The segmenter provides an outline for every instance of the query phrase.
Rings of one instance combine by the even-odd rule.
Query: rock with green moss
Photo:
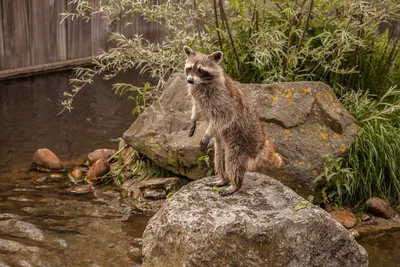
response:
[[[357,129],[354,118],[341,104],[330,87],[320,82],[295,82],[291,83],[257,84],[240,84],[239,86],[250,100],[256,104],[266,135],[274,142],[276,150],[283,156],[285,162],[283,167],[278,170],[262,170],[268,174],[278,179],[297,191],[302,191],[306,194],[315,187],[313,181],[322,170],[325,156],[343,156],[353,142]],[[204,121],[199,121],[195,134],[192,138],[188,137],[190,125],[191,103],[187,92],[186,79],[182,74],[172,76],[163,94],[158,101],[144,111],[124,134],[125,142],[161,166],[177,174],[182,175],[194,180],[204,177],[207,173],[206,164],[198,166],[198,158],[203,155],[199,148],[199,144],[208,124]]]

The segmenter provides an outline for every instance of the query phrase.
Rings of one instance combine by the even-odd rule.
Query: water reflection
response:
[[[124,131],[135,121],[131,114],[133,107],[133,101],[128,101],[126,97],[118,98],[111,90],[111,82],[98,79],[93,83],[80,92],[73,105],[74,109],[72,113],[66,112],[59,116],[55,116],[61,109],[61,102],[64,98],[63,93],[69,85],[69,79],[74,76],[72,72],[68,71],[0,82],[0,167],[21,164],[25,164],[30,161],[33,153],[38,148],[47,147],[59,156],[61,160],[66,160],[79,157],[97,148],[111,147],[116,148],[117,144],[110,141],[111,138],[121,137]],[[129,82],[143,84],[141,80],[136,73],[130,72],[116,78],[117,82]]]

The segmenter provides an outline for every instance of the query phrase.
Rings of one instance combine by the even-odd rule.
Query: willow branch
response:
[[[222,41],[221,36],[219,30],[219,23],[218,16],[217,5],[216,0],[213,0],[213,4],[214,10],[215,21],[217,33],[218,41],[221,52],[223,50],[222,47]]]
[[[233,38],[231,32],[228,21],[227,20],[226,15],[224,9],[222,0],[219,0],[219,4],[221,15],[222,18],[225,23],[225,24],[228,34],[231,44],[235,56],[237,63],[239,71],[240,69],[240,65],[239,56],[237,52]]]

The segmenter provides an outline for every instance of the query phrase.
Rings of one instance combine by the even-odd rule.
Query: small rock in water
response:
[[[393,213],[392,209],[389,205],[388,203],[381,199],[376,197],[372,197],[366,201],[366,210],[372,214],[376,216],[388,219],[392,218]]]
[[[51,173],[48,177],[47,181],[50,182],[54,182],[59,181],[65,178],[64,177],[62,174],[58,173]]]
[[[106,159],[106,160],[116,153],[117,153],[117,150],[111,149],[98,149],[92,152],[88,155],[89,163],[90,166],[94,164],[95,162],[101,158]]]
[[[34,184],[38,185],[42,185],[46,183],[47,183],[47,176],[43,176],[45,177],[41,177],[35,180],[34,183]]]
[[[143,194],[144,198],[149,199],[165,199],[166,197],[166,193],[165,189],[160,188],[154,189],[153,189],[148,188],[144,190]]]
[[[76,183],[74,184],[80,183],[84,181],[83,176],[83,174],[81,170],[76,168],[72,172],[68,174],[68,176],[71,182]]]
[[[60,161],[59,159],[53,152],[46,148],[41,148],[43,149],[38,149],[33,155],[32,161],[33,165],[33,167],[41,171],[49,172],[54,171],[64,171],[63,166]]]
[[[335,210],[331,212],[330,213],[330,214],[335,220],[339,222],[345,227],[349,229],[354,227],[357,222],[357,219],[352,212],[345,210]]]
[[[93,189],[94,188],[90,185],[78,185],[80,186],[75,186],[71,188],[70,187],[67,191],[72,193],[79,194],[83,194],[91,192]]]
[[[87,175],[87,181],[91,182],[92,183],[96,183],[98,179],[96,178],[99,178],[108,173],[110,170],[111,169],[109,164],[107,160],[103,158],[101,158],[97,160],[90,168]]]
[[[361,218],[362,221],[367,221],[371,219],[371,218],[372,217],[367,214],[363,214]]]

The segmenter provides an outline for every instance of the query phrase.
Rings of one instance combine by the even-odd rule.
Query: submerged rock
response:
[[[79,194],[85,194],[90,192],[94,190],[92,186],[88,184],[86,185],[81,185],[75,186],[71,188],[67,189],[67,191],[72,193]]]
[[[366,251],[357,243],[349,232],[322,209],[306,202],[303,198],[279,182],[267,176],[255,173],[248,173],[243,186],[239,191],[229,197],[222,197],[205,184],[215,177],[209,177],[190,183],[182,188],[172,196],[150,220],[143,235],[143,266],[244,266],[248,267],[255,266],[341,266],[368,266],[368,259]],[[298,208],[301,202],[303,207]]]
[[[256,105],[266,134],[274,142],[276,150],[284,157],[285,166],[275,171],[265,170],[265,172],[279,179],[293,188],[305,190],[309,193],[314,187],[313,181],[323,168],[324,157],[328,155],[337,157],[343,155],[352,143],[357,129],[354,118],[341,104],[330,87],[322,82],[294,82],[292,83],[257,84],[240,84],[239,86],[250,100]],[[190,125],[191,107],[190,99],[187,94],[187,83],[184,75],[173,75],[169,81],[167,86],[158,101],[144,111],[124,134],[124,141],[140,153],[146,156],[162,167],[178,174],[194,180],[207,176],[207,167],[198,164],[198,160],[202,153],[199,148],[200,141],[207,127],[207,122],[199,121],[195,134],[192,138],[188,137]]]
[[[366,210],[372,214],[376,216],[388,219],[392,218],[393,214],[393,210],[392,209],[389,205],[388,203],[381,199],[376,197],[372,197],[366,201]]]
[[[347,210],[339,209],[340,210],[336,210],[329,212],[334,219],[340,223],[345,227],[349,229],[354,227],[356,225],[357,221],[357,219],[353,213]]]
[[[60,171],[64,171],[63,165],[62,164],[59,159],[53,152],[46,148],[41,148],[43,149],[39,149],[33,154],[32,163],[33,167],[41,171],[49,172]]]
[[[117,152],[117,150],[111,149],[97,149],[89,154],[88,156],[89,164],[90,166],[94,164],[98,159],[102,158],[107,160],[108,159]]]
[[[94,183],[98,182],[98,178],[102,177],[103,176],[108,173],[111,169],[109,164],[107,160],[103,158],[101,158],[97,160],[90,168],[87,175],[87,181],[93,183]]]

